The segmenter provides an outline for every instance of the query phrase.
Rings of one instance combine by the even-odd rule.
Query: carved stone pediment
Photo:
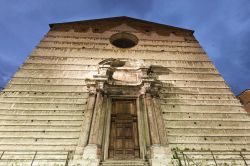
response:
[[[158,96],[159,92],[161,88],[161,82],[157,80],[157,76],[162,72],[170,72],[165,67],[159,66],[143,66],[143,61],[139,60],[122,60],[110,58],[103,61],[99,63],[98,74],[93,76],[95,78],[86,80],[87,85],[90,91],[94,92],[93,87],[95,87],[97,91],[101,91],[106,94],[113,95],[138,95],[142,94],[149,93],[154,96]]]
[[[147,74],[148,73],[144,71],[146,70],[150,67],[146,67],[142,66],[143,62],[135,60],[124,60],[112,59],[108,59],[103,61],[99,64],[99,68],[98,75],[95,76],[95,78],[107,78],[106,83],[112,85],[117,85],[136,86],[141,85],[143,80]]]
[[[130,86],[136,85],[140,85],[142,82],[142,73],[138,70],[133,70],[123,69],[119,69],[121,70],[116,70],[113,74],[111,80],[110,79],[109,83],[117,85],[132,85]]]

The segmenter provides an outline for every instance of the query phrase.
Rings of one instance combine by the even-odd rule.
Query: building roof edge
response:
[[[53,23],[49,24],[50,28],[51,28],[55,25],[71,24],[76,23],[83,23],[99,21],[106,20],[115,20],[117,19],[130,20],[146,23],[154,25],[161,26],[167,28],[171,28],[180,30],[187,31],[194,33],[194,30],[187,29],[173,26],[168,25],[154,22],[140,19],[136,18],[134,18],[126,16],[116,16],[118,17],[113,17],[103,18],[87,20],[75,21],[69,22]]]

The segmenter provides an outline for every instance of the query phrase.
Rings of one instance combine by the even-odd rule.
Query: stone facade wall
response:
[[[241,93],[241,94],[237,96],[238,98],[241,102],[248,113],[250,113],[250,90],[245,90],[245,91]]]
[[[41,41],[1,93],[0,98],[0,152],[7,151],[3,156],[7,160],[0,160],[7,162],[8,156],[13,156],[10,151],[38,151],[37,155],[45,151],[57,151],[66,153],[77,150],[78,155],[83,154],[84,140],[88,134],[84,130],[84,123],[90,117],[84,117],[87,106],[88,93],[85,80],[93,77],[97,72],[98,63],[108,58],[140,60],[145,66],[154,65],[159,65],[167,68],[166,72],[156,73],[163,86],[160,93],[161,105],[169,147],[173,149],[218,150],[236,150],[249,149],[250,118],[242,107],[193,35],[187,31],[168,28],[169,35],[160,35],[153,31],[143,32],[126,25],[111,27],[102,33],[93,31],[101,26],[99,24],[80,33],[77,29],[63,30],[63,25],[54,26]],[[111,35],[125,30],[137,36],[139,40],[138,46],[128,49],[120,49],[110,44],[109,39]],[[56,156],[60,159],[59,163],[64,163],[68,155],[59,155]],[[47,155],[41,155],[45,162],[50,159]],[[33,152],[26,162],[30,162],[34,156]]]

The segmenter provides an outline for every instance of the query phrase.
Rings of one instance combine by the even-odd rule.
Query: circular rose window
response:
[[[110,37],[110,42],[115,46],[119,48],[129,48],[133,47],[138,44],[138,39],[135,35],[128,33],[122,32],[124,33],[119,33],[115,34]]]

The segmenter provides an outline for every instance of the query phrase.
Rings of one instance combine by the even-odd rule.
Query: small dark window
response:
[[[119,48],[129,48],[133,47],[138,44],[138,39],[135,35],[128,33],[122,32],[124,33],[118,33],[111,36],[110,41],[113,45]]]

